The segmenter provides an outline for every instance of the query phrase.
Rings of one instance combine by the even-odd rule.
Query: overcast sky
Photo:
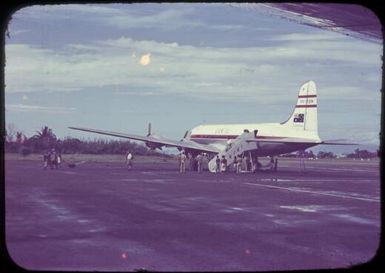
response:
[[[61,138],[65,136],[91,138],[100,136],[71,130],[67,126],[78,126],[145,135],[150,121],[154,132],[171,138],[180,139],[186,131],[199,124],[281,122],[288,118],[295,104],[299,88],[305,81],[312,80],[317,84],[319,132],[321,139],[334,139],[347,138],[367,144],[378,144],[381,108],[380,100],[382,44],[367,41],[303,25],[258,11],[258,7],[220,4],[146,4],[30,6],[14,13],[8,27],[9,35],[6,39],[5,93],[6,125],[12,124],[29,137],[46,124]]]

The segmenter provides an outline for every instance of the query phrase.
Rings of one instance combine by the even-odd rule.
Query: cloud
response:
[[[5,107],[6,111],[15,112],[39,112],[43,113],[60,114],[67,114],[72,112],[75,111],[75,108],[61,107],[38,106],[36,105],[16,104],[6,104]]]
[[[112,98],[123,98],[129,100],[131,96],[143,96],[143,102],[150,96],[164,96],[175,100],[192,97],[211,102],[214,107],[220,102],[255,102],[255,113],[261,114],[266,104],[266,114],[276,110],[289,113],[294,105],[299,87],[307,80],[315,80],[319,91],[319,109],[323,112],[319,119],[324,132],[334,133],[329,127],[337,126],[335,135],[341,135],[347,122],[352,119],[351,113],[366,107],[374,110],[363,109],[362,114],[354,113],[354,121],[361,119],[360,123],[368,124],[364,131],[373,135],[360,137],[375,140],[373,133],[378,127],[380,107],[381,63],[382,46],[353,39],[335,33],[315,29],[307,33],[294,32],[292,26],[277,35],[273,24],[262,20],[260,25],[237,25],[241,20],[229,11],[229,25],[221,18],[196,13],[201,11],[194,6],[181,4],[165,6],[144,5],[137,9],[137,4],[132,4],[131,8],[121,9],[119,5],[98,6],[92,5],[36,6],[20,10],[14,17],[14,21],[37,22],[43,23],[58,19],[87,27],[83,22],[92,23],[93,27],[108,26],[97,33],[91,32],[80,39],[72,39],[68,43],[64,34],[59,47],[46,42],[35,45],[19,42],[23,39],[8,39],[5,47],[6,61],[5,72],[6,98],[14,102],[25,96],[21,104],[6,104],[6,111],[13,112],[66,114],[74,112],[74,108],[28,105],[29,99],[36,96],[26,92],[73,92],[75,99],[78,94],[92,97],[95,90],[110,93]],[[200,39],[202,28],[213,32],[213,38]],[[193,30],[191,39],[180,38],[181,30]],[[241,37],[246,33],[260,33],[254,29],[267,28],[255,37]],[[30,27],[25,39],[30,39],[31,30],[39,32],[40,28]],[[16,23],[12,35],[22,31]],[[240,33],[220,31],[243,29]],[[231,40],[227,47],[221,43],[227,39]],[[357,128],[355,123],[350,133],[354,135]],[[199,46],[188,45],[186,41],[191,41]],[[340,116],[348,112],[344,121]],[[25,20],[32,17],[38,21]],[[214,47],[203,46],[207,44],[218,46]],[[215,41],[223,33],[223,37]],[[64,24],[63,29],[69,27]]]
[[[171,7],[168,9],[156,12],[151,11],[151,9],[146,10],[146,4],[142,8],[143,12],[139,14],[132,13],[127,11],[123,14],[115,16],[107,17],[104,20],[105,23],[111,26],[118,27],[123,29],[136,28],[165,28],[169,29],[178,28],[189,26],[196,26],[200,24],[199,22],[191,20],[185,18],[186,15],[193,13],[193,8],[184,8],[178,4],[181,8],[177,9]]]
[[[257,100],[274,101],[272,100],[291,101],[302,83],[311,79],[330,89],[325,91],[331,99],[335,88],[338,96],[338,90],[352,96],[364,96],[367,89],[380,85],[381,77],[375,80],[373,68],[378,67],[378,74],[380,70],[380,45],[345,39],[330,39],[335,34],[321,34],[320,30],[317,34],[311,35],[314,39],[307,39],[305,35],[299,33],[285,36],[275,36],[275,40],[280,40],[279,44],[239,48],[202,47],[186,45],[181,45],[176,42],[168,43],[150,40],[137,40],[127,37],[77,44],[70,44],[54,49],[39,48],[24,44],[6,44],[6,63],[5,72],[6,92],[38,92],[42,91],[59,92],[75,92],[79,90],[87,90],[116,87],[123,92],[140,92],[145,89],[160,94],[172,94],[217,99],[252,98]],[[344,70],[345,80],[339,75]],[[322,81],[327,82],[327,87]],[[146,65],[146,71],[142,70]]]
[[[66,4],[64,5],[34,5],[25,7],[17,11],[13,16],[15,18],[25,18],[42,20],[47,19],[66,19],[74,17],[80,18],[91,15],[96,16],[117,16],[122,15],[122,11],[118,8],[105,6],[86,4],[76,5],[78,4]]]
[[[46,5],[36,5],[20,9],[12,16],[15,18],[26,18],[34,20],[69,20],[87,22],[95,25],[118,28],[123,30],[132,29],[152,29],[168,30],[199,28],[228,31],[244,29],[244,26],[237,24],[230,24],[207,22],[201,18],[196,16],[196,9],[209,4],[198,4],[176,3],[171,4],[163,3],[155,8],[153,4],[149,3],[137,3],[124,5],[97,5],[90,4]]]

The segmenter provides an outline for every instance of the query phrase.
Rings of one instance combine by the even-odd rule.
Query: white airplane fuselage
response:
[[[227,124],[205,125],[200,125],[192,129],[189,138],[189,140],[202,144],[211,145],[222,150],[223,150],[245,131],[253,132],[257,130],[256,140],[272,139],[281,140],[291,138],[296,138],[307,139],[314,142],[309,144],[299,143],[272,143],[262,142],[257,144],[255,143],[250,144],[250,148],[254,154],[261,156],[272,155],[277,155],[306,149],[316,145],[321,141],[317,133],[313,131],[294,130],[282,123],[262,123],[258,124]]]

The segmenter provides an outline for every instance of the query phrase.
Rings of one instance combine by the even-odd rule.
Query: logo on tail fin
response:
[[[296,123],[303,123],[304,121],[304,114],[302,113],[295,113],[294,115],[293,122]]]

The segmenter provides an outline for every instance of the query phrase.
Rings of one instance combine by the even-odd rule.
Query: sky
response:
[[[26,7],[14,13],[8,27],[5,50],[6,57],[5,74],[5,113],[6,129],[10,124],[29,137],[44,126],[48,126],[59,138],[72,137],[91,139],[108,137],[68,129],[69,125],[143,135],[147,133],[147,126],[151,121],[153,131],[160,135],[175,139],[183,138],[184,132],[200,124],[283,122],[289,117],[295,104],[300,86],[310,79],[317,84],[319,133],[321,139],[347,139],[369,145],[379,145],[381,105],[380,101],[382,44],[351,37],[341,34],[304,25],[266,13],[257,3],[244,5],[180,3],[158,4],[138,3],[133,4],[75,5],[38,5]]]

